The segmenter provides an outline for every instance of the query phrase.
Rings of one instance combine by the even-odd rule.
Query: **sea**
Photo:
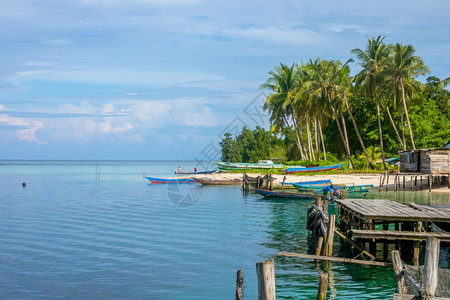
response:
[[[150,184],[144,176],[169,177],[180,166],[185,170],[201,169],[195,161],[0,161],[0,299],[235,299],[236,273],[241,268],[244,275],[244,299],[257,299],[256,263],[275,257],[276,291],[277,299],[316,299],[319,280],[319,270],[329,272],[328,299],[391,299],[397,287],[391,267],[367,266],[335,262],[326,265],[306,259],[276,256],[278,251],[315,254],[314,239],[306,229],[306,214],[313,201],[265,199],[253,193],[244,195],[239,186],[215,186]],[[402,203],[413,202],[449,205],[449,194],[371,191],[368,197],[391,199]],[[335,238],[334,256],[345,255],[339,238]],[[336,209],[330,203],[330,212]]]

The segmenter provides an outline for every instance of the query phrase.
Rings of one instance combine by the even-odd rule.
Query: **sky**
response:
[[[157,160],[161,159],[190,160],[219,160],[220,156],[218,143],[225,132],[235,133],[244,125],[252,129],[256,126],[269,127],[261,107],[268,92],[258,88],[267,80],[269,71],[281,63],[288,64],[318,58],[346,61],[352,57],[350,49],[366,47],[368,37],[384,36],[387,43],[412,44],[431,70],[431,74],[442,79],[450,76],[450,1],[444,0],[314,1],[296,1],[136,0],[0,0],[0,159],[81,159]],[[352,73],[357,73],[359,66],[353,62]]]

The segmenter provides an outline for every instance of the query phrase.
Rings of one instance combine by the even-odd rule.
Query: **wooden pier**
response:
[[[387,243],[394,243],[397,248],[402,248],[404,253],[413,253],[413,259],[416,266],[419,262],[420,250],[420,244],[428,237],[433,237],[443,241],[450,241],[450,233],[446,232],[431,232],[431,223],[450,224],[450,209],[432,207],[419,205],[412,203],[409,206],[392,201],[372,199],[373,200],[359,199],[352,199],[350,200],[335,200],[339,205],[339,210],[340,230],[349,238],[353,238],[356,244],[363,249],[369,242],[369,252],[376,257],[377,242],[382,242],[384,247],[384,254],[387,254]]]

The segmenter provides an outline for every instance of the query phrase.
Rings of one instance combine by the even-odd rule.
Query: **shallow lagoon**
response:
[[[186,171],[194,168],[193,162],[167,161],[115,162],[75,161],[2,161],[0,168],[0,297],[29,299],[65,297],[83,298],[136,299],[229,299],[234,297],[236,271],[243,268],[245,283],[244,295],[248,300],[257,298],[256,262],[274,257],[278,251],[314,253],[313,245],[306,229],[306,211],[313,201],[283,200],[265,200],[254,194],[243,196],[239,187],[201,187],[197,185],[150,185],[143,177],[143,173],[154,176],[169,176],[181,164]],[[393,296],[396,285],[391,268],[333,263],[329,297],[337,299],[385,299]],[[318,276],[316,265],[313,261],[277,256],[276,263],[277,299],[316,299]],[[404,203],[414,201],[420,203],[449,204],[448,194],[438,195],[415,192],[388,193],[373,191],[368,196],[375,198],[388,198]],[[340,242],[336,239],[335,254],[341,253]],[[23,189],[22,182],[28,185]]]

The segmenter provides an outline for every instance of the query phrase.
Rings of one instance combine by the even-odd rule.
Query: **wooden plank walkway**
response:
[[[450,241],[450,233],[444,232],[446,233],[434,232],[423,232],[403,231],[369,230],[353,229],[351,230],[353,238],[373,238],[378,239],[401,240],[425,240],[429,236],[437,238],[443,241]]]
[[[409,206],[392,201],[379,199],[350,199],[346,200],[335,200],[341,207],[343,209],[354,215],[358,216],[359,218],[368,222],[371,220],[404,221],[420,221],[424,222],[428,221],[439,222],[450,222],[450,209],[444,209],[446,208],[439,209],[419,210]]]

